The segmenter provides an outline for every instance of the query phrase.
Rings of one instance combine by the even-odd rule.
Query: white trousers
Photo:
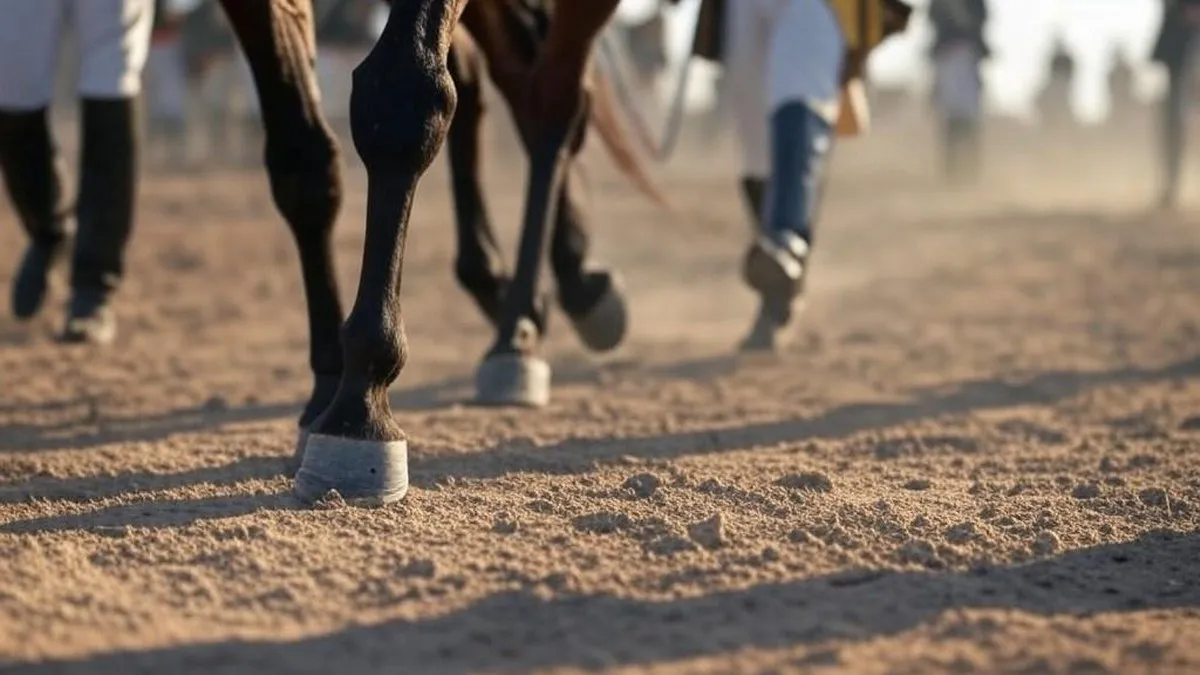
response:
[[[142,72],[147,58],[153,20],[154,0],[0,0],[0,108],[17,111],[35,110],[47,106],[52,101],[61,44],[69,21],[78,43],[79,63],[79,95],[84,98],[107,99],[130,98],[140,93]]]
[[[845,50],[845,40],[837,18],[825,0],[732,0],[726,3],[726,75],[722,80],[727,83],[725,95],[730,97],[743,152],[743,173],[748,176],[767,177],[770,171],[769,119],[775,110],[788,103],[806,103],[831,123],[836,122],[840,79]]]

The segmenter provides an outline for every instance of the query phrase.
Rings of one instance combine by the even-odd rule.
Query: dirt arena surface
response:
[[[0,319],[0,671],[16,673],[737,673],[1200,672],[1200,222],[1152,212],[1146,120],[1060,139],[996,129],[988,192],[952,193],[937,187],[929,170],[928,129],[896,114],[872,138],[842,147],[822,226],[808,311],[784,355],[741,359],[732,352],[754,309],[735,272],[747,232],[728,149],[690,150],[663,178],[679,212],[657,212],[613,177],[602,156],[588,161],[597,248],[626,274],[634,315],[628,346],[600,360],[584,355],[561,318],[554,322],[555,402],[540,413],[481,410],[464,404],[490,335],[451,277],[452,242],[444,165],[435,166],[422,190],[410,240],[404,290],[412,357],[392,399],[412,439],[412,492],[400,506],[379,510],[301,508],[282,473],[309,380],[302,298],[290,237],[272,210],[260,171],[148,177],[119,312],[123,333],[111,350],[65,349],[51,342],[59,307],[31,327]],[[352,297],[362,239],[363,179],[356,168],[337,241],[345,294]],[[523,167],[496,157],[488,167],[494,203],[511,247]],[[7,204],[0,213],[0,282],[6,290],[22,242]]]

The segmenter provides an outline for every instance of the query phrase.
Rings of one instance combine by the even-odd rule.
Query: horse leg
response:
[[[557,215],[551,243],[551,265],[557,282],[559,303],[581,341],[592,351],[605,352],[614,349],[623,341],[627,330],[628,312],[620,278],[615,272],[589,264],[589,240],[584,207],[578,202],[575,181],[569,173],[563,183],[558,199]]]
[[[505,301],[496,341],[476,373],[477,400],[484,404],[539,406],[548,403],[550,388],[550,366],[538,355],[543,330],[538,299],[541,267],[546,256],[572,147],[586,118],[586,103],[582,79],[594,38],[617,6],[617,0],[583,0],[560,3],[534,69],[532,88],[515,111],[530,157],[530,171],[522,232],[515,275]]]
[[[460,284],[470,295],[493,326],[498,325],[503,295],[509,282],[502,255],[488,215],[481,182],[480,144],[485,110],[483,100],[483,79],[484,65],[480,54],[472,43],[456,40],[449,61],[450,71],[458,96],[458,101],[447,139],[455,211],[457,243],[456,277]]]
[[[449,71],[448,56],[454,29],[466,0],[398,0],[392,3],[386,27],[372,50],[353,73],[350,118],[353,139],[368,176],[366,232],[360,279],[355,303],[342,329],[344,368],[340,385],[328,409],[314,422],[294,488],[298,497],[311,503],[334,489],[351,504],[380,505],[401,499],[408,491],[406,436],[391,415],[387,390],[399,375],[408,357],[400,295],[406,234],[417,185],[445,141],[456,104],[456,95]]]
[[[604,269],[588,269],[588,239],[585,211],[578,202],[571,173],[566,172],[557,199],[557,209],[550,247],[551,264],[558,286],[559,302],[584,344],[595,351],[607,351],[617,346],[624,337],[627,321],[626,307],[617,276]],[[523,5],[506,3],[492,6],[471,6],[464,14],[463,23],[476,39],[482,39],[481,47],[488,55],[487,66],[508,63],[507,70],[534,65],[547,38],[551,17],[545,5]],[[500,77],[500,92],[515,115],[520,114],[522,92]],[[572,162],[582,147],[586,128],[580,126],[570,144]],[[531,155],[534,149],[523,133],[522,140],[525,151]],[[460,116],[465,102],[464,90],[460,85]],[[458,124],[457,119],[450,140],[452,152]],[[507,69],[502,65],[493,72],[502,73]],[[540,329],[542,319],[535,318]]]
[[[298,464],[310,426],[332,400],[340,379],[343,362],[339,334],[343,314],[338,291],[330,240],[342,200],[341,171],[337,143],[321,112],[314,70],[313,25],[309,4],[295,0],[271,0],[267,2],[221,1],[253,72],[265,128],[265,161],[275,204],[289,226],[297,245],[307,303],[310,339],[310,365],[314,378],[313,392],[299,420],[299,434],[294,462]]]

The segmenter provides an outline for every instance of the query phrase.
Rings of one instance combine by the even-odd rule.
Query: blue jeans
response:
[[[795,102],[783,105],[772,115],[770,127],[771,173],[764,206],[765,222],[761,225],[768,235],[792,231],[811,244],[828,161],[834,142],[834,132],[831,124],[804,103]]]

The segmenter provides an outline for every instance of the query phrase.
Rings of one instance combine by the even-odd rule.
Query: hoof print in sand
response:
[[[630,477],[623,483],[622,487],[627,490],[631,491],[635,497],[642,499],[647,499],[655,495],[662,483],[661,479],[656,475],[649,473],[642,473]]]
[[[718,512],[706,520],[690,525],[688,531],[689,538],[704,549],[714,550],[722,547],[728,542],[722,515]]]
[[[832,491],[833,483],[827,475],[819,472],[804,472],[785,475],[776,481],[776,485],[793,490],[824,493]]]

